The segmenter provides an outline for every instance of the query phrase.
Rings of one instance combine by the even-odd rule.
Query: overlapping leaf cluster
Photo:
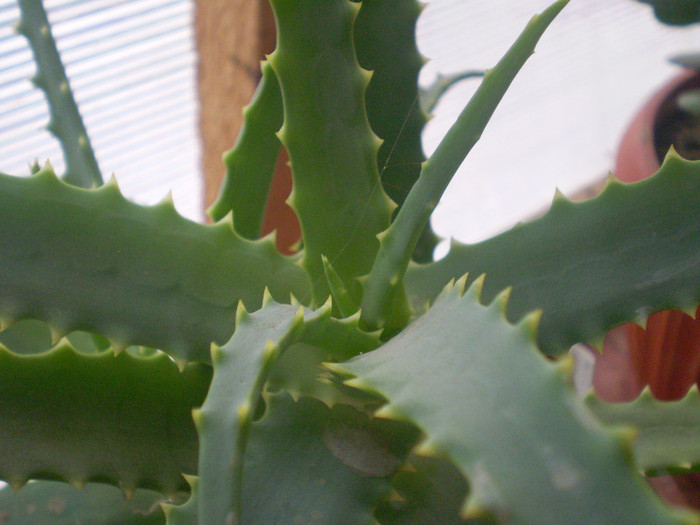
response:
[[[144,208],[125,201],[113,182],[96,189],[82,189],[60,180],[48,165],[27,179],[0,175],[0,447],[0,477],[13,486],[0,492],[0,514],[17,523],[287,524],[639,523],[673,524],[698,522],[695,516],[666,508],[652,493],[637,471],[692,470],[700,461],[697,389],[678,403],[659,403],[645,394],[633,405],[609,406],[592,397],[582,402],[570,389],[571,359],[560,357],[573,342],[597,344],[610,327],[629,321],[643,322],[652,311],[673,307],[694,311],[700,299],[700,165],[671,155],[655,179],[629,186],[613,182],[593,201],[576,205],[558,196],[547,215],[476,246],[455,246],[442,262],[426,262],[433,241],[427,221],[450,179],[479,136],[496,106],[546,28],[568,2],[561,0],[533,19],[500,63],[485,75],[481,86],[435,154],[425,162],[419,146],[423,116],[415,81],[422,61],[415,48],[415,24],[421,9],[415,0],[271,0],[278,28],[278,48],[262,66],[262,80],[237,143],[225,158],[228,175],[211,215],[218,221],[206,227],[181,218],[169,202]],[[272,171],[281,146],[289,152],[295,187],[289,200],[302,225],[301,249],[289,258],[275,252],[273,238],[259,238]],[[53,43],[39,2],[23,2],[21,28],[41,57]],[[40,78],[52,109],[58,102],[52,86],[64,78],[39,58]],[[109,485],[116,485],[133,498],[124,504]],[[77,121],[70,107],[52,118]],[[69,182],[92,186],[95,178]]]

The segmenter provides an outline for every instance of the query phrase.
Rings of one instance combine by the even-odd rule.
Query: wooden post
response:
[[[201,164],[204,175],[204,204],[208,207],[216,198],[224,171],[221,154],[232,147],[242,124],[242,108],[250,101],[260,77],[259,62],[275,48],[275,25],[273,13],[267,0],[197,0],[195,19],[197,45],[199,53],[198,80],[200,107],[199,123],[202,154]],[[276,246],[282,253],[291,253],[301,234],[297,218],[285,201],[291,190],[291,175],[286,154],[282,151],[275,170],[263,225],[263,234],[276,230]]]
[[[232,147],[242,123],[241,109],[250,101],[260,77],[260,60],[274,49],[275,41],[274,19],[268,2],[264,0],[197,0],[195,8],[195,31],[199,57],[198,64],[198,86],[200,106],[199,127],[201,142],[201,164],[204,176],[204,203],[206,207],[215,200],[224,171],[221,154]]]

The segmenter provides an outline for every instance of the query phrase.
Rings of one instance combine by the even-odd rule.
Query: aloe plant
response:
[[[573,392],[571,344],[599,345],[608,329],[626,322],[643,323],[652,312],[673,307],[694,313],[700,300],[700,165],[670,154],[657,176],[629,186],[611,179],[601,196],[577,205],[557,194],[547,215],[477,245],[454,245],[444,260],[425,262],[434,241],[427,222],[449,181],[479,137],[501,98],[567,0],[560,0],[532,20],[501,61],[485,74],[477,91],[435,153],[425,161],[419,144],[424,120],[416,81],[422,60],[415,47],[415,26],[421,7],[415,0],[271,0],[278,31],[277,48],[262,66],[261,86],[245,113],[243,133],[225,157],[227,176],[207,226],[180,218],[169,200],[147,208],[126,201],[113,181],[107,183],[76,161],[70,180],[61,180],[48,164],[26,179],[0,174],[0,477],[10,485],[0,492],[0,520],[15,523],[320,524],[667,524],[698,523],[698,515],[666,506],[652,492],[642,475],[692,471],[700,462],[698,392],[694,387],[681,402],[660,402],[645,393],[635,402],[610,406],[591,394],[582,400]],[[71,153],[90,147],[75,106],[60,102],[69,91],[40,1],[22,0],[20,30],[32,44],[58,138]],[[274,161],[283,146],[290,156],[294,188],[289,200],[302,226],[301,248],[289,257],[276,252],[273,235],[259,238]]]

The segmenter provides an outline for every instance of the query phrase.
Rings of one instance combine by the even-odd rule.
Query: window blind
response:
[[[160,200],[171,190],[176,207],[184,215],[194,219],[202,218],[201,187],[198,162],[199,148],[197,134],[196,60],[192,18],[194,9],[191,0],[45,0],[44,5],[73,90],[104,177],[114,174],[124,194],[137,202],[150,205]],[[36,73],[28,41],[13,31],[20,14],[15,1],[0,0],[0,171],[16,175],[28,174],[31,161],[50,161],[59,174],[65,167],[58,142],[45,129],[48,119],[48,109],[43,93],[32,85],[28,79]]]

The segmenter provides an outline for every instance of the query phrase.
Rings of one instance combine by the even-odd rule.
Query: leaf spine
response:
[[[418,455],[422,456],[439,458],[444,456],[441,450],[434,441],[434,440],[430,438],[426,438],[419,444],[414,448],[413,452]]]
[[[526,332],[533,342],[537,341],[536,340],[538,328],[543,314],[543,310],[537,309],[526,314],[517,325]]]
[[[239,300],[236,310],[235,317],[235,322],[236,326],[246,321],[250,316],[244,305],[242,300]]]
[[[382,406],[373,413],[373,417],[382,419],[397,420],[406,420],[406,417],[399,411],[391,403],[387,403]]]
[[[469,520],[480,520],[489,518],[490,514],[474,495],[470,495],[465,501],[460,510],[459,514],[462,519]]]
[[[481,302],[481,300],[485,278],[486,278],[486,274],[482,273],[468,288],[465,292],[465,295],[469,295],[475,299],[476,301]]]
[[[512,290],[512,286],[508,286],[508,287],[501,291],[493,300],[490,306],[498,311],[505,317],[508,304]]]
[[[215,343],[212,343],[210,349],[210,354],[212,361],[213,366],[219,366],[222,361],[225,355],[225,351],[221,347]]]
[[[251,414],[251,408],[250,404],[247,400],[237,407],[236,412],[238,419],[240,423],[244,423],[250,420]]]
[[[264,307],[274,303],[274,299],[273,299],[268,287],[267,286],[264,288],[262,302],[262,307]]]

